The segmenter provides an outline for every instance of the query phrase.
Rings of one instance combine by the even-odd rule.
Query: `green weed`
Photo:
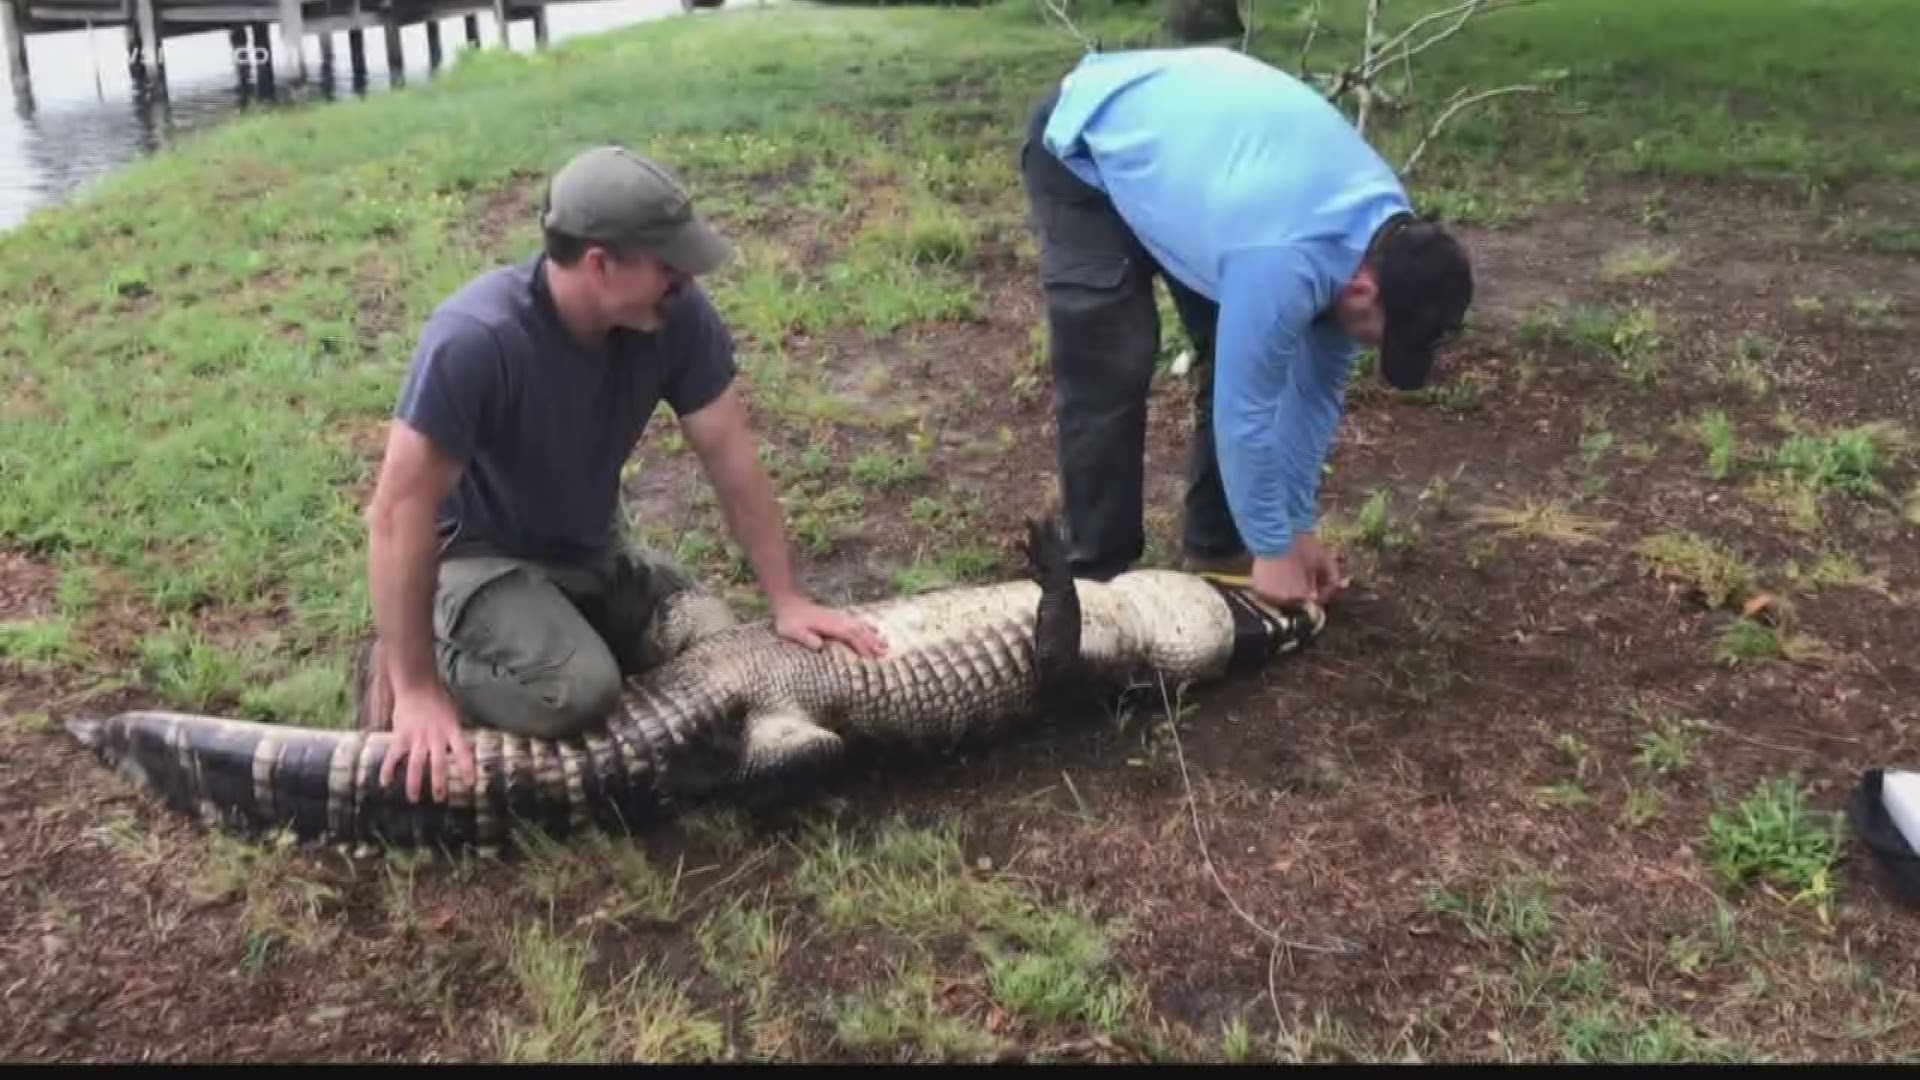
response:
[[[1820,490],[1812,483],[1791,476],[1759,475],[1753,477],[1742,489],[1743,496],[1774,513],[1796,532],[1813,535],[1822,530],[1824,519]]]
[[[1705,415],[1699,422],[1698,433],[1700,440],[1707,452],[1709,475],[1716,480],[1725,480],[1730,476],[1739,459],[1737,443],[1729,421],[1724,412],[1715,410]]]
[[[1843,834],[1834,814],[1810,810],[1797,775],[1767,778],[1757,782],[1746,797],[1733,807],[1719,806],[1708,817],[1704,851],[1710,866],[1723,885],[1736,889],[1757,883],[1784,890],[1789,903],[1812,902],[1824,913],[1836,890],[1833,868],[1838,858]]]
[[[1501,536],[1535,538],[1559,544],[1580,545],[1600,542],[1616,523],[1582,515],[1571,510],[1561,499],[1540,501],[1529,497],[1516,506],[1505,507],[1485,506],[1476,508],[1469,519],[1472,524],[1495,527]]]
[[[1771,388],[1775,376],[1775,368],[1782,348],[1779,342],[1754,334],[1744,333],[1738,338],[1732,355],[1719,360],[1714,367],[1715,374],[1722,383],[1743,388],[1754,398],[1763,397]]]
[[[1110,1033],[1116,1031],[1134,1000],[1133,990],[1113,972],[1109,946],[1101,929],[1077,911],[1021,907],[1003,911],[994,928],[976,936],[976,946],[986,962],[988,990],[1003,1007],[1044,1023],[1078,1020]]]
[[[65,617],[46,620],[17,620],[0,623],[0,658],[30,665],[80,662],[85,655],[85,645],[78,639],[73,623]]]
[[[1486,887],[1463,894],[1447,890],[1429,890],[1426,901],[1429,910],[1453,916],[1475,940],[1488,943],[1509,943],[1523,947],[1540,942],[1553,928],[1553,898],[1550,879],[1537,875],[1506,874]]]
[[[1882,421],[1859,425],[1823,435],[1795,434],[1786,438],[1771,454],[1771,464],[1787,476],[1817,488],[1830,488],[1855,496],[1888,495],[1878,474],[1889,465],[1898,449],[1905,445],[1905,436],[1893,425]]]
[[[1358,542],[1369,549],[1382,553],[1408,550],[1418,542],[1420,531],[1417,523],[1395,514],[1391,508],[1392,492],[1385,487],[1375,487],[1356,514],[1355,535]]]
[[[1686,531],[1667,531],[1648,536],[1635,545],[1634,552],[1644,568],[1658,579],[1676,581],[1692,589],[1709,608],[1717,608],[1743,601],[1755,586],[1759,572],[1735,551],[1718,541]]]
[[[1726,624],[1716,637],[1712,651],[1713,658],[1729,666],[1782,657],[1785,651],[1780,633],[1772,626],[1752,618],[1740,617]]]
[[[1784,577],[1810,592],[1829,587],[1854,588],[1873,592],[1889,600],[1897,600],[1884,573],[1866,571],[1853,556],[1845,552],[1829,550],[1821,553],[1810,568],[1803,570],[1797,561],[1790,561],[1783,572]]]
[[[513,1019],[495,1014],[492,1033],[503,1059],[511,1062],[592,1061],[622,1060],[642,1063],[716,1060],[724,1049],[724,1030],[718,1021],[701,1013],[654,961],[643,960],[602,992],[589,986],[587,972],[591,943],[556,935],[539,923],[510,930],[506,943],[507,965],[521,992],[525,1015]]]
[[[871,984],[833,1003],[829,1013],[838,1043],[856,1053],[878,1056],[892,1062],[943,1062],[976,1059],[997,1049],[1002,1041],[973,1023],[943,1014],[938,1002],[934,976],[930,969],[892,958],[890,975],[885,981]]]
[[[1601,277],[1603,281],[1618,282],[1663,276],[1678,262],[1679,250],[1673,245],[1637,242],[1611,250],[1603,259]]]
[[[1423,388],[1407,395],[1410,400],[1436,407],[1444,411],[1454,413],[1470,413],[1478,410],[1482,406],[1483,388],[1480,382],[1469,379],[1456,379],[1448,382]]]
[[[1656,775],[1666,775],[1684,770],[1691,764],[1693,751],[1697,746],[1699,737],[1696,723],[1682,717],[1668,715],[1660,717],[1654,730],[1642,732],[1636,741],[1635,762],[1646,772]]]
[[[1241,1016],[1235,1016],[1231,1020],[1222,1023],[1220,1034],[1220,1059],[1227,1064],[1242,1064],[1248,1060],[1251,1049],[1251,1037],[1245,1018]]]
[[[1560,1036],[1559,1057],[1567,1063],[1645,1064],[1691,1061],[1722,1062],[1751,1060],[1751,1055],[1735,1044],[1704,1034],[1684,1016],[1662,1011],[1647,1019],[1638,1018],[1617,1002],[1608,1002],[1572,1009],[1556,1008],[1553,1023]]]
[[[1891,316],[1895,304],[1892,298],[1883,294],[1877,294],[1870,296],[1850,297],[1847,303],[1848,322],[1854,327],[1863,330],[1896,329],[1901,324]]]
[[[1642,828],[1658,819],[1663,814],[1665,797],[1659,790],[1650,788],[1638,788],[1629,786],[1624,796],[1619,820],[1630,828]]]

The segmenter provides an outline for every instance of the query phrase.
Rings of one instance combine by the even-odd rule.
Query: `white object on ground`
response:
[[[1920,772],[1885,770],[1882,775],[1882,800],[1897,829],[1903,834],[1910,848],[1920,853]]]
[[[1173,361],[1170,366],[1171,374],[1177,377],[1184,376],[1191,368],[1192,356],[1190,350],[1181,352]]]

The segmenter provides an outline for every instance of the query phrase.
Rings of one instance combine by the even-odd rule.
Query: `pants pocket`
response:
[[[1132,260],[1124,253],[1075,245],[1070,237],[1050,238],[1040,253],[1039,268],[1042,283],[1050,289],[1065,287],[1104,292],[1116,291],[1125,282]]]
[[[463,628],[463,620],[472,601],[484,588],[522,567],[520,561],[502,557],[474,557],[448,560],[440,564],[433,611],[435,636],[445,641],[455,641]]]

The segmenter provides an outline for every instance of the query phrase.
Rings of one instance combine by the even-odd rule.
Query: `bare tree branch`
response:
[[[1418,18],[1406,28],[1376,45],[1373,41],[1377,0],[1370,0],[1367,36],[1360,61],[1341,71],[1327,94],[1330,100],[1337,100],[1347,92],[1355,92],[1361,99],[1361,110],[1367,109],[1367,99],[1375,95],[1371,85],[1380,72],[1397,62],[1410,65],[1411,57],[1458,33],[1474,16],[1531,4],[1539,0],[1467,0],[1454,6]],[[1415,45],[1406,45],[1407,41],[1425,25],[1451,18],[1452,24]]]
[[[1306,66],[1308,54],[1321,27],[1319,16],[1319,0],[1312,0],[1310,20],[1307,33],[1304,39],[1296,66],[1296,71],[1304,78],[1307,74]]]
[[[1374,38],[1379,12],[1380,0],[1368,0],[1367,18],[1360,67],[1363,77],[1359,85],[1359,101],[1356,126],[1360,134],[1364,135],[1374,94],[1370,82],[1374,52]]]
[[[1243,25],[1243,35],[1240,47],[1240,52],[1247,53],[1253,26],[1253,12],[1254,0],[1241,0],[1241,17]]]
[[[1401,176],[1407,175],[1445,123],[1461,110],[1476,103],[1499,95],[1515,93],[1537,93],[1546,92],[1543,87],[1527,84],[1509,86],[1482,91],[1463,97],[1457,93],[1453,102],[1436,120],[1400,169]]]
[[[1460,19],[1451,26],[1435,34],[1418,45],[1402,49],[1398,56],[1407,59],[1458,33],[1465,25],[1469,18],[1485,9],[1491,11],[1503,10],[1535,2],[1538,0],[1508,0],[1487,9],[1484,4],[1478,4],[1461,15]],[[1392,62],[1393,57],[1387,57],[1380,63],[1382,67]]]
[[[1534,3],[1538,0],[1466,0],[1456,6],[1422,16],[1381,45],[1377,55],[1385,57],[1404,45],[1405,41],[1427,24],[1456,15],[1460,16],[1453,26],[1438,36],[1449,36],[1475,15]],[[1438,39],[1430,39],[1422,48]]]
[[[1076,26],[1066,12],[1059,0],[1041,0],[1047,10],[1051,12],[1082,45],[1088,51],[1093,51],[1094,47],[1092,43]]]

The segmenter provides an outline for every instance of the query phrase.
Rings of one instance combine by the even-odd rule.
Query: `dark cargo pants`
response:
[[[1157,274],[1165,283],[1193,351],[1193,407],[1181,541],[1182,555],[1193,560],[1244,559],[1247,550],[1230,514],[1215,452],[1211,403],[1217,305],[1165,272],[1145,249],[1104,193],[1084,183],[1047,151],[1040,138],[1058,93],[1057,88],[1033,111],[1020,152],[1021,176],[1037,246],[1046,307],[1061,492],[1072,568],[1080,575],[1103,580],[1132,566],[1145,552],[1142,508],[1147,407],[1161,330],[1152,283]]]
[[[485,551],[464,551],[441,561],[432,615],[437,672],[465,717],[474,723],[518,734],[547,738],[564,737],[607,720],[617,704],[623,677],[645,669],[665,658],[648,654],[647,630],[665,598],[694,584],[685,571],[658,553],[631,546],[624,554],[632,574],[623,574],[612,551],[584,566],[562,566],[507,557]]]

